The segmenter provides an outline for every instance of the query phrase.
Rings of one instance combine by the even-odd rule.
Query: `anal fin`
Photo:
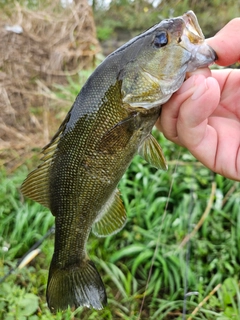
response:
[[[111,196],[110,198],[103,207],[99,213],[99,214],[93,225],[92,230],[95,235],[99,237],[105,237],[114,234],[118,232],[123,228],[126,223],[127,218],[124,206],[120,197],[119,191],[115,189],[115,191]]]
[[[167,170],[167,165],[161,148],[159,144],[155,138],[150,134],[147,137],[139,148],[138,152],[140,156],[146,160],[149,164],[158,169]]]

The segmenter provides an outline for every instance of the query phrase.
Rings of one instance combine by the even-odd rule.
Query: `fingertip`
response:
[[[201,82],[198,83],[200,84],[195,83],[196,89],[191,97],[191,100],[196,100],[198,99],[206,93],[208,94],[210,93],[216,95],[217,97],[220,96],[220,91],[219,86],[216,80],[212,77],[208,77],[203,80],[201,78]]]
[[[217,54],[218,58],[216,62],[218,65],[225,66],[230,65],[236,62],[240,59],[240,36],[239,32],[240,24],[240,18],[234,18],[227,24],[213,37],[206,40],[208,44],[212,47]]]
[[[192,93],[183,103],[180,109],[179,116],[180,121],[179,122],[182,131],[188,129],[186,130],[196,127],[206,120],[214,111],[217,107],[219,103],[220,97],[220,89],[217,81],[213,78],[209,77],[200,82],[199,85],[195,85],[194,89]]]
[[[198,99],[208,90],[207,79],[203,79],[205,80],[197,87],[196,88],[196,89],[191,97],[191,100],[196,100]]]
[[[207,85],[209,89],[213,89],[214,88],[220,92],[220,90],[218,82],[214,77],[210,77],[206,78]]]
[[[206,84],[208,88],[209,92],[214,100],[215,100],[215,104],[218,104],[220,100],[221,92],[219,84],[217,80],[213,77],[208,77],[206,80]]]
[[[188,72],[186,75],[186,78],[188,78],[194,75],[203,75],[206,79],[206,77],[210,77],[211,75],[211,70],[207,67],[203,68],[196,69],[196,70],[192,72]]]
[[[201,74],[194,74],[187,78],[181,87],[176,93],[178,95],[180,95],[195,87],[195,86],[200,84],[205,78],[205,76]]]

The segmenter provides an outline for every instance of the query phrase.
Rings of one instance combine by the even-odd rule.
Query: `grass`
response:
[[[128,221],[125,227],[120,233],[104,239],[91,236],[88,243],[89,254],[96,264],[105,284],[109,300],[108,307],[101,311],[89,310],[82,307],[73,312],[69,310],[52,316],[46,305],[45,293],[48,271],[53,249],[53,236],[46,239],[41,246],[41,252],[26,268],[15,270],[0,286],[0,320],[71,319],[122,319],[126,320],[149,319],[184,319],[182,312],[186,313],[188,319],[210,319],[224,320],[240,318],[240,290],[239,285],[240,263],[240,190],[239,183],[224,178],[211,172],[200,164],[185,150],[164,139],[156,130],[153,134],[160,142],[169,165],[168,172],[158,171],[147,164],[139,156],[135,157],[129,169],[122,178],[119,186],[128,215]],[[33,244],[41,238],[54,223],[54,219],[49,211],[38,204],[21,197],[19,188],[31,166],[28,162],[10,175],[1,167],[0,175],[0,277],[7,273]],[[57,95],[73,101],[78,89],[75,81],[71,80],[67,88],[58,87]],[[180,245],[182,241],[199,223],[202,217],[204,221],[198,230],[182,248]],[[203,216],[210,199],[212,204],[208,214]],[[212,185],[216,186],[215,192],[211,197]]]

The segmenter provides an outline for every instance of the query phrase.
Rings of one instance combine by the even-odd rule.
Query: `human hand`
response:
[[[199,161],[212,170],[228,178],[236,180],[240,180],[240,70],[234,69],[215,70],[211,71],[207,68],[193,72],[182,86],[162,108],[161,115],[156,124],[157,128],[170,140],[187,148]],[[215,50],[218,56],[217,64],[225,66],[239,61],[240,57],[240,17],[231,21],[212,38],[207,40],[208,44]]]

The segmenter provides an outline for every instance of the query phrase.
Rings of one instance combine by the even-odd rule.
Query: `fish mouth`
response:
[[[205,38],[199,25],[196,15],[191,11],[186,12],[188,13],[183,14],[182,18],[183,18],[185,25],[182,33],[180,45],[185,49],[191,53],[190,61],[188,61],[188,65],[187,72],[193,71],[199,68],[203,68],[208,66],[214,63],[214,61],[218,59],[216,52],[205,42]]]
[[[183,14],[183,16],[182,17],[185,23],[185,27],[183,31],[183,32],[189,39],[192,43],[199,43],[203,42],[205,38],[200,27],[196,16],[193,11],[188,11],[187,13]]]

